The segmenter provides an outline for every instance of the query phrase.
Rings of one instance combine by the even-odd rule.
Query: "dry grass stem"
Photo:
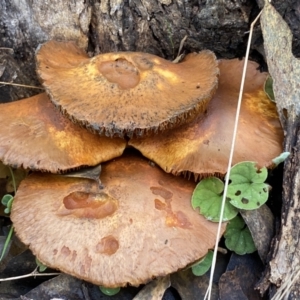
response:
[[[37,89],[44,90],[44,89],[43,87],[39,87],[27,85],[15,83],[4,82],[0,81],[0,84],[7,85],[9,85],[23,87]]]
[[[297,270],[299,271],[295,271],[290,274],[289,277],[287,277],[285,281],[280,287],[272,298],[271,300],[277,300],[288,299],[289,297],[289,293],[291,289],[291,288],[296,281],[298,278],[299,280],[300,273],[300,269]]]
[[[245,60],[242,77],[239,95],[234,128],[229,159],[228,161],[227,174],[225,182],[221,208],[220,219],[218,226],[218,230],[216,238],[212,264],[211,269],[209,285],[207,291],[205,295],[204,300],[208,299],[209,300],[211,299],[211,295],[212,289],[213,279],[215,268],[218,249],[218,242],[220,238],[222,221],[224,212],[226,198],[228,187],[231,167],[232,163],[237,132],[239,119],[240,110],[243,93],[244,86],[247,67],[248,62],[251,43],[253,31],[253,29],[263,10],[262,9],[253,22],[251,23],[250,30],[245,58]]]
[[[0,282],[8,281],[13,280],[17,280],[30,277],[45,276],[54,276],[62,274],[58,272],[56,273],[40,273],[37,271],[38,267],[36,267],[31,273],[23,275],[17,276],[6,278],[0,278]]]
[[[185,35],[185,37],[181,40],[179,48],[177,55],[177,57],[171,62],[175,63],[179,63],[183,58],[184,54],[182,53],[181,52],[185,42],[188,36],[189,35]]]

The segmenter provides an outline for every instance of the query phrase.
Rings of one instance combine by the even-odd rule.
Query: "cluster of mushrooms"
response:
[[[217,229],[216,224],[206,220],[191,208],[191,198],[197,179],[211,175],[223,175],[226,171],[243,63],[237,59],[217,61],[215,55],[209,51],[189,54],[179,63],[173,63],[146,53],[123,52],[103,54],[90,58],[72,42],[48,41],[37,50],[37,71],[46,92],[27,99],[0,105],[0,159],[5,165],[32,170],[31,174],[21,182],[12,207],[11,217],[17,235],[44,264],[95,284],[110,287],[140,284],[183,268],[204,256],[214,246]],[[242,161],[256,161],[259,167],[272,165],[272,159],[282,152],[283,131],[279,122],[275,106],[264,93],[263,88],[267,73],[259,73],[257,63],[249,62],[233,164]],[[101,164],[101,173],[95,180],[84,175],[77,177],[67,172]],[[194,176],[195,181],[178,175]]]

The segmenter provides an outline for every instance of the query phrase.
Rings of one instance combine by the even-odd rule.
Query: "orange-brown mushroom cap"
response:
[[[202,257],[214,246],[218,224],[206,220],[192,209],[190,202],[195,184],[185,179],[164,173],[160,168],[151,166],[146,159],[132,156],[124,156],[103,164],[101,179],[103,189],[98,190],[98,186],[94,181],[76,178],[64,178],[51,174],[32,174],[22,182],[14,199],[11,216],[17,235],[33,252],[42,262],[49,266],[96,284],[111,287],[123,286],[129,284],[136,286],[152,279],[157,276],[163,276],[182,268]]]
[[[210,175],[221,175],[226,173],[230,150],[243,65],[245,61],[233,60],[223,60],[219,62],[220,73],[218,90],[208,105],[205,114],[201,114],[192,122],[175,129],[150,138],[132,139],[128,143],[140,151],[145,156],[154,161],[166,171],[175,174],[190,172],[199,177]],[[282,151],[283,134],[274,103],[270,101],[263,91],[263,87],[267,74],[257,71],[258,65],[254,62],[249,62],[246,77],[234,155],[233,164],[243,161],[256,161],[260,167],[271,166],[273,158],[277,157]]]
[[[62,116],[49,99],[47,95],[43,93],[30,98],[10,103],[0,104],[0,159],[4,164],[27,169],[46,171],[57,173],[83,166],[93,166],[118,156],[122,154],[126,145],[126,141],[119,138],[113,139],[92,134],[85,129],[81,128]]]
[[[101,54],[90,59],[71,42],[65,43],[50,41],[41,46],[37,52],[37,71],[54,104],[58,106],[71,119],[102,135],[113,136],[141,136],[147,133],[160,131],[177,126],[186,122],[195,117],[198,112],[204,109],[216,89],[218,73],[217,62],[214,54],[209,51],[204,51],[198,54],[194,53],[187,55],[183,62],[176,64],[151,54],[135,52],[122,52]]]

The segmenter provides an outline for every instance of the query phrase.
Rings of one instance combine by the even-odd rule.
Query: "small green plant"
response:
[[[269,193],[269,185],[265,183],[268,174],[266,168],[257,169],[255,162],[242,162],[233,166],[230,171],[228,188],[226,198],[223,217],[222,221],[229,221],[224,235],[226,248],[240,255],[256,251],[256,247],[249,229],[241,216],[238,215],[239,209],[248,210],[253,210],[258,208],[267,201]],[[194,209],[199,208],[201,215],[214,222],[219,222],[224,188],[224,183],[218,178],[214,177],[210,177],[199,182],[193,193],[191,202]],[[197,277],[205,274],[211,265],[211,259],[214,252],[210,252],[199,262],[192,266],[192,271]],[[284,161],[290,154],[289,152],[284,152],[272,160],[275,167]]]
[[[257,169],[254,162],[243,162],[237,164],[231,168],[230,179],[226,200],[224,213],[222,221],[229,221],[236,217],[238,213],[238,209],[250,210],[257,209],[266,202],[268,198],[269,186],[264,182],[267,177],[267,169],[265,168]],[[224,183],[219,179],[215,177],[211,177],[203,180],[197,185],[192,196],[192,207],[195,209],[199,207],[200,213],[209,220],[218,223],[221,209],[221,204],[224,188]]]
[[[202,180],[197,186],[194,191],[192,197],[192,206],[195,210],[198,206],[200,209],[200,213],[207,219],[214,222],[218,222],[219,220],[220,212],[221,208],[222,196],[224,188],[224,183],[218,178],[214,177],[210,177]],[[227,221],[232,219],[238,214],[238,210],[227,201],[226,201],[224,210],[223,221]]]
[[[224,234],[226,247],[230,250],[235,252],[240,255],[257,251],[249,230],[242,218],[238,214],[239,209],[248,210],[253,210],[258,208],[267,201],[269,193],[269,187],[265,182],[267,175],[267,168],[257,169],[255,162],[241,162],[232,167],[229,177],[230,182],[228,187],[223,217],[223,221],[230,221]],[[221,205],[224,189],[224,183],[219,179],[215,177],[211,177],[203,180],[198,184],[192,196],[192,205],[194,209],[199,208],[202,215],[209,220],[215,222],[219,222],[221,210]]]
[[[256,247],[249,229],[245,223],[242,217],[238,215],[234,219],[230,220],[226,228],[226,231],[224,235],[225,239],[225,244],[228,249],[235,252],[235,253],[239,255],[243,255],[248,253],[252,253],[256,251]]]
[[[117,294],[118,292],[119,294],[120,288],[121,287],[113,288],[109,288],[101,286],[99,286],[100,291],[104,294],[108,296],[113,296]]]
[[[5,195],[4,195],[1,201],[1,202],[6,208],[4,210],[5,213],[8,214],[10,213],[12,204],[14,197],[12,195],[8,194],[7,194]]]
[[[262,205],[268,200],[269,190],[269,186],[264,182],[267,178],[268,173],[266,168],[257,169],[255,162],[243,162],[237,164],[231,168],[231,170],[229,178],[231,182],[228,187],[227,197],[230,203],[235,207],[239,209],[248,210],[253,210],[258,208]]]
[[[35,261],[37,265],[39,273],[40,272],[44,272],[47,268],[47,266],[45,265],[36,258],[35,257]]]
[[[6,207],[4,211],[4,212],[8,214],[10,213],[14,197],[11,195],[7,194],[5,195],[4,195],[1,201],[2,204]],[[8,234],[5,241],[1,254],[0,258],[0,262],[1,262],[5,255],[9,246],[13,234],[14,228],[13,230],[13,226],[11,226]],[[10,167],[8,167],[12,180],[14,191],[15,195],[16,193],[16,183],[13,171]]]
[[[191,267],[192,271],[195,276],[201,276],[205,274],[210,268],[212,263],[213,255],[213,251],[209,250],[207,254],[198,262]]]

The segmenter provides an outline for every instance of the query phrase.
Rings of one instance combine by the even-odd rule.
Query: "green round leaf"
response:
[[[8,214],[11,212],[11,209],[14,198],[13,197],[8,201],[7,206],[6,210],[5,208],[5,213]]]
[[[196,264],[192,266],[192,271],[195,276],[201,276],[205,274],[210,268],[212,263],[213,255],[213,251],[209,250],[205,257],[200,261]]]
[[[258,170],[254,162],[243,162],[239,163],[232,167],[230,174],[230,178],[231,182],[228,187],[227,197],[232,205],[240,209],[249,210],[257,209],[267,201],[269,193],[269,186],[264,182],[267,177],[267,169],[265,168]]]
[[[262,183],[266,180],[268,173],[267,174],[267,169],[264,167],[260,169],[256,168],[256,163],[254,162],[244,161],[246,162],[241,162],[237,164],[232,167],[230,173],[230,177],[231,183],[245,183],[249,182],[258,183]]]
[[[225,239],[225,244],[228,249],[232,251],[233,251],[239,255],[243,255],[247,253],[252,253],[256,251],[256,248],[253,239],[249,230],[242,217],[238,216],[231,220],[230,220],[228,225],[227,226],[226,231],[224,235]]]
[[[13,196],[9,194],[5,194],[2,198],[1,203],[5,206],[6,206],[7,208],[9,201],[10,203],[13,198]]]
[[[102,293],[108,296],[113,296],[117,294],[118,292],[119,294],[120,288],[121,287],[115,288],[108,288],[100,286],[99,288]]]
[[[222,200],[222,195],[224,187],[223,182],[219,179],[215,177],[210,177],[212,178],[207,178],[202,180],[196,187],[193,193],[192,198],[192,206],[195,210],[198,206],[200,209],[200,214],[204,216],[207,219],[214,222],[218,222],[220,215]],[[225,206],[223,217],[222,221],[226,221],[230,220],[236,216],[238,212],[236,208],[231,205],[227,200]]]
[[[271,101],[275,102],[275,98],[273,90],[273,81],[272,77],[268,76],[265,82],[264,86],[264,90],[266,94],[269,98]]]
[[[9,214],[11,211],[11,209],[14,198],[12,195],[8,194],[4,195],[1,201],[1,203],[5,206],[7,207],[4,209],[4,213]]]

